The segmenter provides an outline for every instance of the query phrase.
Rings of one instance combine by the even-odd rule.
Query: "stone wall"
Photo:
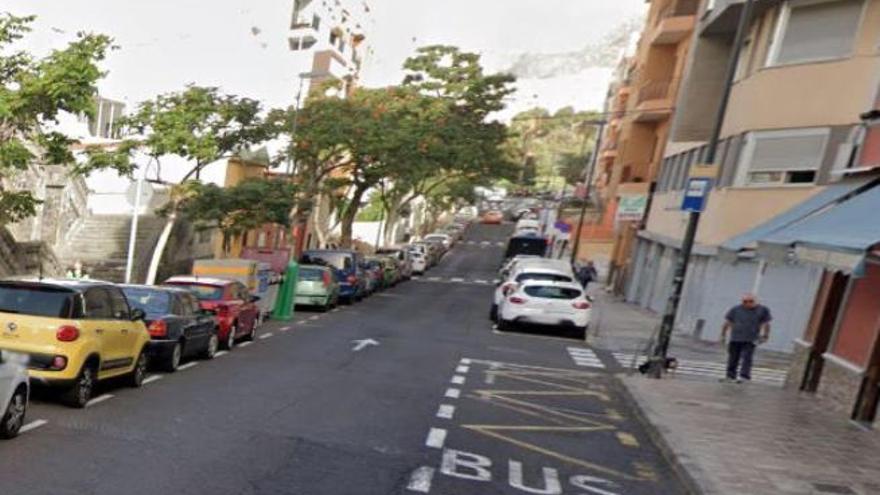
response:
[[[790,367],[786,376],[784,387],[795,392],[799,390],[804,378],[812,347],[800,341],[795,341],[794,349],[792,354]]]
[[[831,407],[849,416],[852,412],[857,400],[863,377],[863,373],[858,373],[832,360],[825,359],[822,376],[818,387],[817,394],[820,398],[825,399]]]

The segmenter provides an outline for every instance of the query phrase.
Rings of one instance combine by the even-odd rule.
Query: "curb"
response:
[[[667,439],[662,430],[650,418],[656,415],[649,406],[637,399],[635,394],[620,374],[616,372],[615,377],[621,386],[623,399],[634,413],[637,420],[641,423],[648,435],[664,457],[671,466],[674,473],[684,485],[687,494],[696,495],[717,493],[707,481],[697,481],[704,477],[692,471],[699,471],[699,468],[682,461],[679,455]]]

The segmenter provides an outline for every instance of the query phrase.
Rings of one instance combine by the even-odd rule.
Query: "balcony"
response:
[[[676,44],[687,38],[695,27],[698,4],[697,0],[680,0],[671,2],[658,13],[656,24],[650,33],[649,38],[652,45]]]
[[[638,122],[649,122],[662,120],[668,118],[671,113],[671,109],[673,105],[673,80],[649,80],[639,88],[637,96],[634,120]]]

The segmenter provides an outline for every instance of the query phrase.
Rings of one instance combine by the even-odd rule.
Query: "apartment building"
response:
[[[848,176],[863,125],[860,116],[875,98],[880,72],[880,0],[757,0],[754,5],[721,133],[722,141],[715,165],[713,186],[697,234],[697,240],[676,329],[712,340],[718,339],[724,313],[746,291],[754,292],[776,313],[769,348],[791,352],[811,317],[813,302],[823,278],[823,266],[788,256],[770,263],[755,252],[763,236],[823,210],[864,185]],[[745,1],[720,0],[703,2],[676,105],[676,109],[645,228],[639,233],[626,290],[626,299],[660,312],[667,301],[687,219],[681,208],[685,185],[694,166],[702,163],[723,90],[724,75],[732,55],[736,27]]]
[[[343,92],[347,94],[357,83],[364,60],[369,51],[367,43],[367,33],[370,20],[370,6],[362,0],[294,0],[292,17],[288,41],[290,50],[301,59],[299,74],[311,74],[304,82],[312,88],[318,88],[324,81],[337,80],[342,82]]]
[[[634,54],[623,59],[617,73],[619,79],[612,86],[609,105],[611,109],[604,139],[605,144],[600,152],[596,180],[602,212],[595,225],[587,225],[584,231],[596,239],[585,239],[585,244],[611,238],[610,277],[613,284],[620,284],[628,270],[631,248],[643,219],[651,189],[662,160],[672,117],[675,99],[679,89],[698,8],[698,0],[652,0],[645,26]]]

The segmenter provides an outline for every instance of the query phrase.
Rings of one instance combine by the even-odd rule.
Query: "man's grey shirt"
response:
[[[762,325],[771,321],[772,317],[769,309],[761,305],[757,305],[752,308],[748,308],[742,305],[737,305],[729,310],[725,318],[732,325],[731,342],[753,342],[757,341],[760,333],[760,329]]]

